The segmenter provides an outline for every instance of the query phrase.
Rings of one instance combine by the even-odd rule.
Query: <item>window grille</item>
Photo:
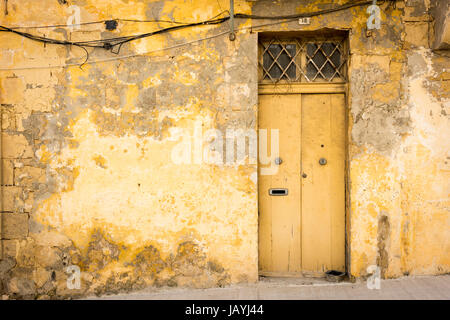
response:
[[[348,56],[344,39],[329,38],[324,40],[295,38],[291,39],[280,39],[275,37],[268,39],[260,39],[259,46],[260,83],[297,82],[347,82],[347,64]]]

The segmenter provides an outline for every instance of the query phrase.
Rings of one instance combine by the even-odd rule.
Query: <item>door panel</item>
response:
[[[272,175],[262,175],[260,167],[259,184],[259,204],[260,212],[259,235],[259,246],[260,250],[259,263],[260,270],[275,272],[297,272],[301,270],[300,253],[300,182],[298,173],[300,169],[300,153],[299,144],[301,140],[300,133],[300,117],[301,111],[300,106],[301,100],[295,95],[260,95],[259,124],[260,129],[267,129],[268,141],[271,141],[270,129],[279,129],[279,156],[283,162],[278,167],[278,172]],[[288,189],[288,196],[269,196],[269,188],[281,188]],[[272,167],[274,165],[275,155],[270,155]],[[268,146],[267,150],[271,150],[271,146]]]
[[[265,94],[259,96],[259,111],[258,120],[260,129],[267,129],[270,143],[270,129],[279,129],[279,156],[283,161],[278,167],[278,172],[272,175],[263,175],[261,169],[269,165],[259,165],[259,267],[261,274],[297,275],[301,272],[319,274],[331,269],[345,271],[345,112],[345,99],[343,94]],[[288,196],[269,196],[269,188],[288,188]],[[318,164],[321,157],[328,161],[325,165]],[[276,155],[271,155],[272,164]],[[302,173],[307,174],[304,179]]]
[[[345,141],[344,94],[315,94],[313,95],[302,95],[302,136],[301,147],[302,173],[307,175],[302,180],[302,261],[303,271],[309,271],[315,273],[321,273],[331,269],[343,271],[345,263]],[[326,164],[322,165],[318,162],[322,158],[326,160]]]

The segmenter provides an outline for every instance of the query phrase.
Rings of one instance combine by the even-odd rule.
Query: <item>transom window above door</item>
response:
[[[273,37],[269,38],[265,37],[259,40],[259,79],[260,83],[297,82],[347,82],[347,62],[348,58],[346,42],[343,38],[312,39],[310,38],[289,38],[289,39]]]

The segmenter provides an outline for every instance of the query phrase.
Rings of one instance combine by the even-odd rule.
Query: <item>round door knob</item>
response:
[[[324,158],[320,158],[319,160],[319,164],[322,165],[323,165],[327,164],[327,160]]]
[[[306,178],[307,176],[306,172],[305,174],[304,172],[302,175],[303,178]]]
[[[283,161],[280,157],[275,158],[275,161],[274,161],[276,165],[280,165]]]

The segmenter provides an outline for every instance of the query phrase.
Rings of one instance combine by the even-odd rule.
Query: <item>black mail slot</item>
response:
[[[284,196],[288,195],[288,189],[278,188],[271,188],[273,189],[269,189],[269,195],[274,196]]]

